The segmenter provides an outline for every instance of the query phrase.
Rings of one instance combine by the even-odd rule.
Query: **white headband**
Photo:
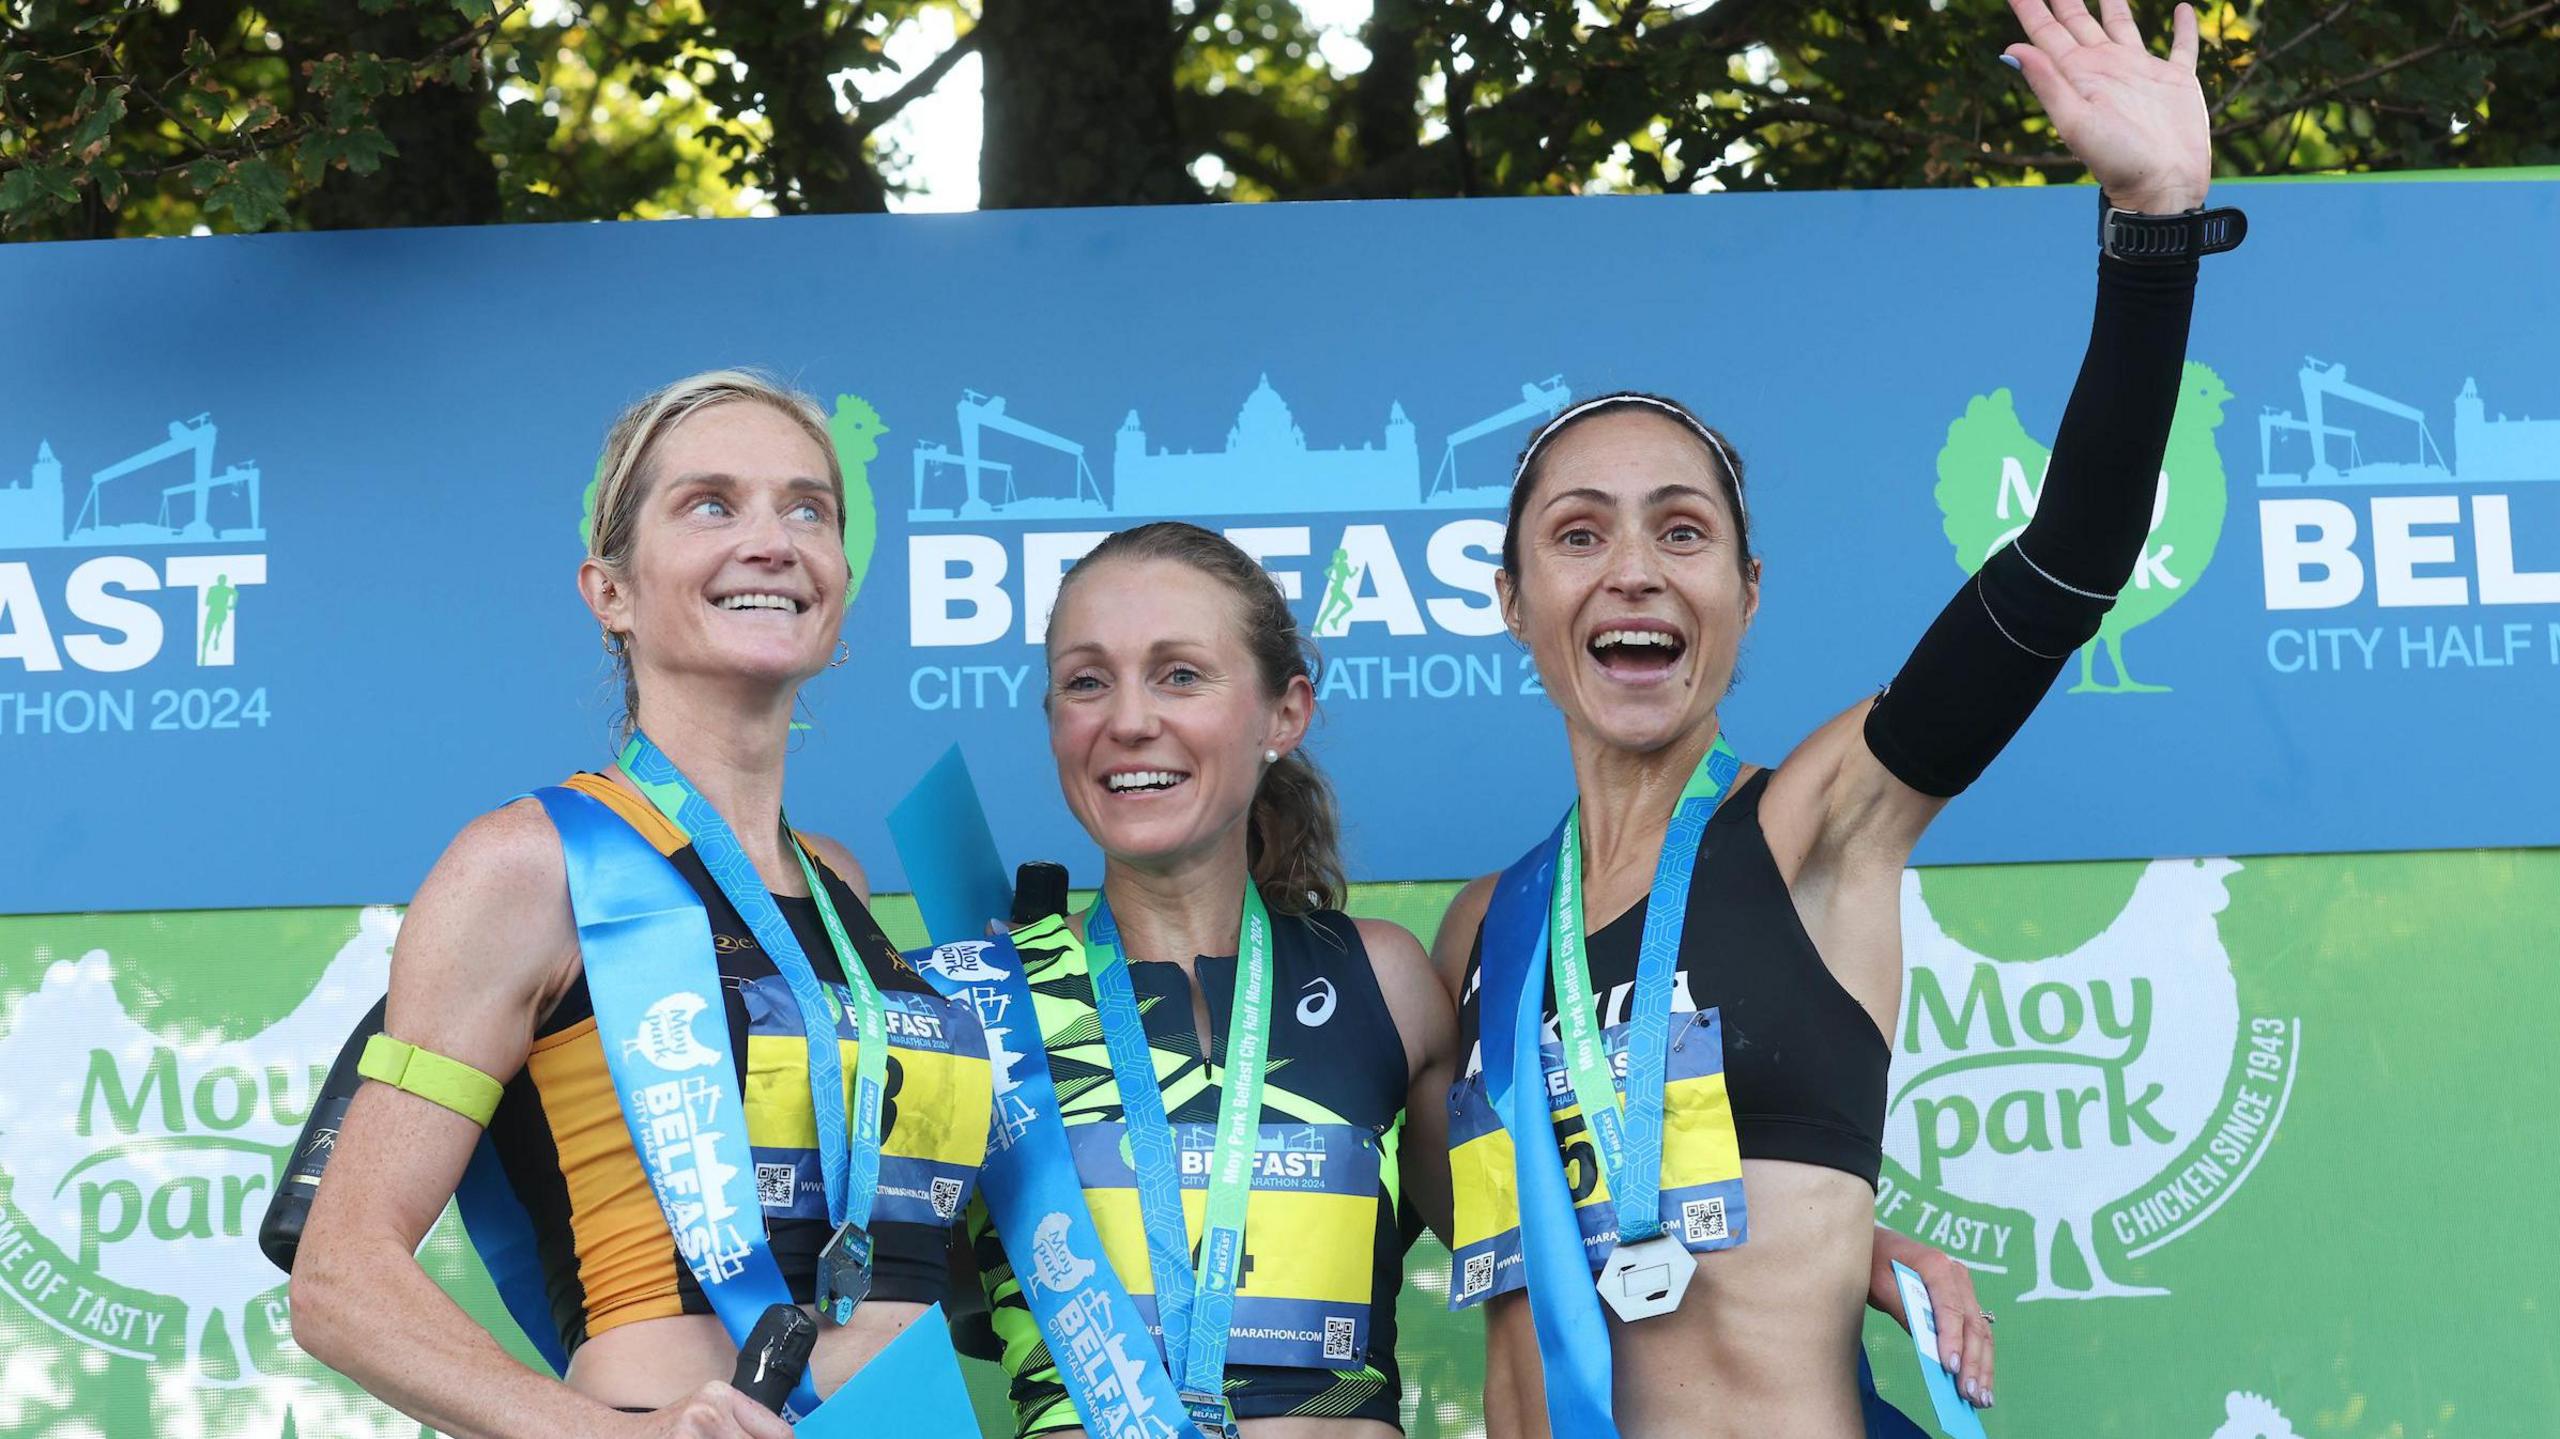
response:
[[[1741,518],[1747,522],[1747,509],[1742,505],[1739,469],[1724,443],[1694,415],[1677,404],[1644,394],[1618,393],[1589,399],[1564,410],[1539,431],[1522,455],[1515,472],[1514,486],[1526,475],[1541,449],[1558,433],[1575,420],[1591,412],[1615,406],[1643,405],[1675,418],[1708,445],[1725,468]]]

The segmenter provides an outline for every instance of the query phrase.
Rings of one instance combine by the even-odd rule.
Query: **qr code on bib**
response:
[[[1724,1199],[1719,1196],[1684,1202],[1682,1212],[1684,1241],[1691,1244],[1721,1240],[1729,1237]]]
[[[1349,1362],[1357,1358],[1354,1346],[1355,1323],[1350,1317],[1326,1316],[1324,1320],[1323,1358],[1327,1361]]]
[[[765,1208],[788,1209],[793,1206],[796,1190],[796,1170],[789,1164],[761,1163],[756,1166],[756,1181],[759,1204]]]
[[[963,1188],[962,1182],[956,1178],[938,1177],[931,1180],[930,1201],[936,1215],[947,1220],[955,1216],[958,1210]]]
[[[1461,1298],[1470,1298],[1490,1290],[1493,1284],[1494,1258],[1490,1252],[1469,1257],[1464,1263],[1461,1284]]]

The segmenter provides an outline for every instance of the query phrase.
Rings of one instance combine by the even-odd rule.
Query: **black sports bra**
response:
[[[1675,974],[1674,1009],[1720,1009],[1724,1036],[1724,1071],[1742,1157],[1802,1162],[1846,1171],[1875,1185],[1880,1167],[1891,1050],[1871,1016],[1838,982],[1804,929],[1759,823],[1759,805],[1771,771],[1760,771],[1738,787],[1711,821],[1697,858]],[[1645,899],[1589,936],[1588,960],[1604,1026],[1623,1022],[1649,900]],[[1471,951],[1460,1017],[1462,1046],[1477,1064],[1481,932]],[[1542,1011],[1552,1026],[1555,1001],[1550,981]]]

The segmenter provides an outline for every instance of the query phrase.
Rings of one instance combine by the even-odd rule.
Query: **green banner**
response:
[[[2550,934],[2560,929],[2560,850],[1935,869],[1906,876],[1902,901],[1908,980],[1898,1027],[1879,1218],[1965,1259],[2001,1327],[1994,1435],[2158,1436],[2164,1439],[2388,1439],[2544,1433],[2560,1393],[2560,1254],[2538,1213],[2552,1173],[2536,1120],[2549,1109]],[[426,1431],[318,1367],[291,1345],[284,1289],[253,1243],[271,1184],[339,1040],[384,984],[399,912],[373,909],[0,917],[0,1434],[416,1436]],[[1413,1254],[1399,1320],[1411,1436],[1481,1434],[1478,1321],[1446,1313],[1446,1255],[1427,1239]],[[450,1219],[421,1251],[431,1275],[529,1358]],[[1353,908],[1431,934],[1454,884],[1362,886]],[[1883,1389],[1914,1415],[1926,1414],[1907,1342],[1879,1319],[1867,1339]],[[892,896],[879,913],[902,944],[921,939],[911,903]],[[1001,1379],[971,1365],[982,1416],[999,1435]]]

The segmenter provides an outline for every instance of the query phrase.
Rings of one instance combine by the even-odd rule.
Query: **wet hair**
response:
[[[1517,581],[1520,575],[1519,535],[1527,504],[1536,489],[1539,461],[1558,436],[1592,416],[1647,409],[1676,421],[1704,446],[1710,458],[1709,468],[1718,478],[1736,520],[1736,565],[1747,582],[1753,560],[1749,542],[1747,510],[1743,498],[1743,469],[1728,439],[1684,405],[1667,397],[1640,391],[1619,391],[1582,401],[1558,413],[1530,436],[1518,459],[1510,494],[1502,548],[1503,568]]]
[[[825,459],[825,473],[835,488],[840,533],[846,521],[842,472],[825,413],[814,399],[761,371],[748,369],[713,369],[681,378],[646,395],[626,409],[608,430],[596,472],[594,499],[587,535],[588,554],[618,580],[627,573],[645,498],[656,476],[650,462],[657,446],[687,418],[720,405],[741,401],[764,404],[798,425],[816,445]],[[608,636],[607,649],[619,674],[624,712],[619,725],[626,729],[637,722],[637,684],[629,653],[630,635]]]
[[[1061,608],[1080,577],[1111,562],[1162,560],[1181,564],[1220,583],[1235,599],[1236,632],[1252,657],[1265,698],[1277,699],[1294,678],[1316,679],[1316,659],[1275,582],[1256,560],[1220,534],[1189,523],[1168,520],[1119,531],[1083,557],[1061,579],[1056,604]],[[1341,907],[1346,889],[1337,806],[1330,784],[1302,744],[1264,768],[1248,819],[1247,861],[1249,876],[1272,911],[1289,915]]]

